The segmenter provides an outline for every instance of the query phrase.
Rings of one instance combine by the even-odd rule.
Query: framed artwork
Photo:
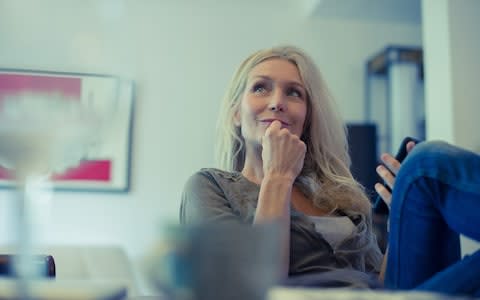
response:
[[[15,99],[14,96],[26,93],[48,95],[60,95],[69,101],[81,101],[82,105],[103,109],[102,113],[112,118],[104,123],[111,122],[110,128],[94,143],[83,153],[80,161],[67,169],[54,173],[49,178],[55,190],[82,191],[127,192],[130,188],[131,148],[134,101],[134,81],[108,75],[36,71],[28,70],[0,69],[0,110],[5,99]],[[14,188],[16,184],[14,171],[2,165],[0,160],[0,188]]]

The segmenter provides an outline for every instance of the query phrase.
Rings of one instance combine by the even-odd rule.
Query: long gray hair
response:
[[[234,125],[234,116],[239,108],[249,74],[254,67],[265,60],[276,58],[284,59],[294,64],[297,68],[307,93],[307,114],[301,139],[305,142],[307,149],[303,168],[295,183],[306,196],[318,207],[330,210],[340,209],[357,211],[369,215],[371,210],[371,206],[362,186],[355,181],[349,169],[351,161],[348,152],[347,138],[344,123],[336,109],[335,104],[319,71],[314,62],[308,55],[298,48],[290,46],[283,46],[258,51],[247,58],[235,72],[224,97],[217,126],[216,160],[220,168],[229,171],[242,171],[245,161],[245,145],[238,126]]]

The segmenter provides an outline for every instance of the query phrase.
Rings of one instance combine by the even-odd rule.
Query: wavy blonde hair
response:
[[[220,168],[229,171],[242,171],[245,160],[245,149],[244,140],[240,132],[240,128],[234,125],[234,116],[239,107],[249,74],[254,67],[265,60],[276,58],[284,59],[292,63],[297,67],[307,93],[307,114],[301,139],[306,143],[307,149],[303,168],[295,183],[306,196],[318,207],[330,210],[340,209],[360,212],[369,216],[371,210],[371,206],[362,186],[354,180],[349,169],[351,161],[349,156],[345,125],[336,109],[335,104],[319,71],[314,62],[308,55],[298,48],[290,46],[283,46],[258,51],[247,58],[235,72],[224,97],[217,125],[216,159]]]

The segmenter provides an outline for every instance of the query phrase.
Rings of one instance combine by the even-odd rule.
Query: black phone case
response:
[[[406,157],[408,153],[406,147],[407,144],[411,141],[415,142],[417,144],[421,142],[418,139],[411,137],[408,136],[403,139],[401,144],[399,147],[398,151],[395,156],[396,160],[398,160],[401,164]],[[373,212],[379,214],[387,214],[389,213],[389,209],[387,205],[379,195],[378,195],[375,200],[373,204]],[[391,190],[385,182],[384,185],[391,193]]]

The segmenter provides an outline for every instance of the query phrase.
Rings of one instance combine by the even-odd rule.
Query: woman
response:
[[[329,274],[320,280],[322,285],[367,287],[371,285],[369,274],[379,272],[382,256],[371,228],[371,205],[362,188],[353,178],[349,170],[350,162],[344,125],[334,107],[334,103],[321,76],[312,59],[296,47],[277,47],[256,52],[245,60],[236,71],[225,96],[218,125],[219,135],[217,153],[221,169],[203,169],[189,179],[184,190],[180,215],[181,222],[185,224],[214,221],[230,221],[254,224],[277,221],[283,235],[283,252],[285,259],[284,275],[317,274]]]
[[[301,285],[372,287],[376,284],[368,274],[378,274],[382,257],[371,229],[370,204],[362,189],[351,176],[344,128],[319,72],[310,58],[295,47],[278,47],[257,52],[245,60],[235,74],[225,97],[219,123],[219,140],[217,152],[222,169],[203,169],[192,176],[185,186],[180,214],[181,222],[185,224],[200,222],[238,222],[254,224],[277,221],[281,227],[284,239],[283,250],[286,256],[285,275],[290,275],[288,283]],[[407,144],[408,157],[402,165],[391,155],[383,154],[381,158],[384,164],[376,170],[392,190],[392,195],[383,185],[377,184],[376,189],[385,202],[392,205],[385,287],[395,289],[414,289],[480,296],[480,251],[460,260],[459,232],[480,241],[480,156],[444,143],[426,142],[416,146],[412,142]]]

